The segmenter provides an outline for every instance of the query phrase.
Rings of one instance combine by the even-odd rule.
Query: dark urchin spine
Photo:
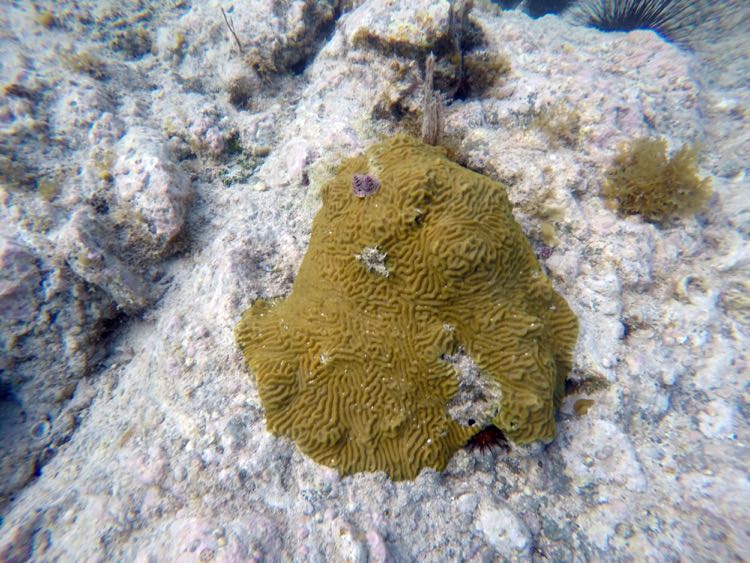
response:
[[[631,31],[637,29],[650,29],[656,32],[666,39],[680,43],[690,31],[693,25],[701,3],[693,0],[581,0],[573,11],[576,17],[587,24],[603,31]]]

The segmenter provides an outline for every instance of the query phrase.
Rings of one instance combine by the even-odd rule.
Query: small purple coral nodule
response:
[[[373,195],[380,187],[380,182],[373,176],[365,174],[355,174],[352,178],[352,191],[355,196],[362,198]]]

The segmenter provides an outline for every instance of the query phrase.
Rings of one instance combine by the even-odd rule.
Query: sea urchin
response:
[[[490,453],[496,448],[502,451],[509,451],[510,447],[506,437],[500,429],[494,425],[489,425],[471,438],[467,443],[467,447],[472,450],[478,450],[482,453]]]
[[[576,7],[575,12],[585,23],[603,31],[631,31],[637,29],[650,29],[656,32],[666,39],[679,42],[689,30],[696,10],[696,3],[686,0],[584,0]]]

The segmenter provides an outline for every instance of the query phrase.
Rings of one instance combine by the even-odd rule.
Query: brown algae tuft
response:
[[[685,145],[671,159],[667,157],[667,143],[665,139],[639,138],[620,148],[612,166],[607,171],[602,194],[609,199],[621,215],[641,215],[645,220],[660,223],[666,222],[676,217],[683,217],[697,212],[704,208],[711,194],[711,185],[710,178],[699,178],[696,164],[697,147]]]
[[[583,416],[587,414],[590,408],[594,405],[595,401],[591,399],[579,399],[574,403],[573,408],[577,416]]]

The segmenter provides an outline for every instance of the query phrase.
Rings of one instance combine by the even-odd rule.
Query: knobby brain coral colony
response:
[[[453,453],[482,428],[461,423],[450,416],[448,406],[459,391],[459,374],[448,358],[463,350],[501,392],[490,421],[517,444],[555,437],[554,413],[561,400],[578,332],[578,322],[565,300],[552,289],[519,225],[514,220],[504,186],[447,159],[445,151],[400,134],[343,163],[332,181],[322,191],[323,206],[314,220],[310,244],[288,298],[273,302],[257,300],[244,314],[235,332],[250,368],[255,373],[270,432],[291,437],[302,451],[320,463],[346,473],[384,470],[394,479],[413,479],[424,466],[442,470]]]

